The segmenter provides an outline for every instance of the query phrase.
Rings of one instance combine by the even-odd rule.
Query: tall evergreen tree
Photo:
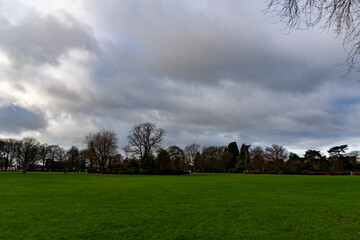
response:
[[[227,152],[228,150],[232,155],[232,157],[228,163],[227,168],[227,170],[235,167],[236,163],[236,160],[239,155],[239,150],[236,142],[233,142],[229,143],[229,144],[227,148]]]

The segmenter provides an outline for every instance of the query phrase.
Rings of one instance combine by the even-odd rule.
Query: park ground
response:
[[[306,176],[272,175],[217,174],[195,174],[180,176],[118,175],[107,175],[71,173],[9,173],[1,172],[0,177],[0,239],[360,239],[360,176]]]

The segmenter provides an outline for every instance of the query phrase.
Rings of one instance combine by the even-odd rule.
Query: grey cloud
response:
[[[17,106],[11,106],[9,107],[4,107],[0,108],[0,132],[10,134],[15,134],[23,132],[21,131],[44,130],[47,126],[47,121],[46,117],[44,113],[38,110],[31,110],[27,109]]]
[[[121,120],[129,125],[144,121],[149,121],[164,124],[169,132],[169,142],[175,143],[176,138],[183,142],[188,141],[193,142],[195,138],[202,144],[209,144],[209,142],[223,144],[235,138],[249,143],[254,142],[262,142],[284,144],[294,143],[305,137],[315,138],[321,136],[335,139],[350,133],[344,124],[339,124],[339,119],[345,120],[341,112],[337,114],[333,112],[333,107],[329,101],[334,96],[330,89],[336,89],[336,84],[329,86],[322,86],[323,92],[300,93],[282,92],[271,90],[257,84],[242,83],[238,84],[224,84],[207,86],[199,85],[189,85],[178,82],[158,79],[157,81],[143,81],[144,85],[129,81],[133,84],[112,85],[112,90],[107,89],[103,94],[104,98],[96,110],[98,115],[108,116],[116,121]]]
[[[307,39],[305,34],[295,33],[296,37],[302,38],[302,41],[295,41],[293,36],[286,36],[270,23],[259,22],[260,8],[253,8],[250,15],[248,7],[231,0],[229,4],[221,4],[215,1],[211,1],[214,5],[208,7],[208,11],[190,10],[183,4],[177,4],[172,1],[159,4],[152,2],[140,8],[138,3],[131,1],[122,1],[121,3],[105,5],[94,10],[101,16],[112,16],[104,20],[105,24],[115,24],[119,26],[115,31],[124,39],[116,45],[110,44],[107,49],[116,54],[105,61],[107,65],[112,65],[123,73],[128,71],[134,74],[145,72],[155,78],[169,78],[179,81],[184,81],[192,84],[197,83],[205,85],[217,83],[221,79],[231,79],[238,82],[256,82],[274,90],[303,91],[312,90],[324,81],[328,81],[334,74],[342,75],[334,66],[343,60],[339,55],[343,56],[341,47],[335,42],[323,44],[324,40],[330,42],[322,36],[315,35]],[[328,51],[329,47],[336,48],[335,54]],[[218,6],[222,11],[217,10]]]
[[[337,138],[346,129],[338,124],[338,120],[341,116],[332,112],[333,106],[329,106],[329,100],[332,96],[321,91],[324,82],[336,82],[343,69],[334,66],[344,57],[341,47],[336,48],[337,43],[329,40],[333,36],[299,33],[292,33],[285,36],[275,25],[257,20],[258,13],[247,13],[248,9],[237,4],[219,11],[215,10],[216,6],[227,5],[217,3],[207,11],[190,10],[183,5],[164,2],[160,7],[153,3],[145,6],[133,1],[124,1],[117,3],[106,1],[101,7],[95,3],[91,4],[90,8],[114,36],[119,36],[103,43],[99,62],[95,71],[101,82],[98,91],[101,100],[93,112],[98,116],[105,115],[116,121],[126,122],[129,126],[141,121],[154,121],[167,127],[169,142],[198,140],[201,144],[218,143],[229,141],[233,138],[248,142],[260,142],[284,144],[298,142],[304,137],[315,138],[319,136]],[[233,84],[227,87],[222,86],[223,79]]]
[[[67,23],[63,23],[59,18],[53,15],[48,15],[44,17],[41,17],[34,15],[28,17],[21,23],[14,25],[8,24],[7,27],[0,29],[0,47],[7,52],[12,59],[21,64],[40,64],[44,63],[57,64],[58,57],[62,54],[66,53],[66,51],[72,48],[84,48],[95,52],[97,48],[96,42],[87,29],[74,18],[65,12],[59,12]]]

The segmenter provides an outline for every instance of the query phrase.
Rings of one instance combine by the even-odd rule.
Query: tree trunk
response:
[[[4,166],[6,172],[7,170],[9,165],[9,161],[8,158],[5,158],[5,165]]]

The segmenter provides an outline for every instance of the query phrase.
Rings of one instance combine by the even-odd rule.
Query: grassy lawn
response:
[[[24,175],[20,173],[0,173],[0,239],[216,239],[360,239],[360,176],[302,176],[223,174],[199,174],[183,176],[107,175],[48,173],[29,173]]]

